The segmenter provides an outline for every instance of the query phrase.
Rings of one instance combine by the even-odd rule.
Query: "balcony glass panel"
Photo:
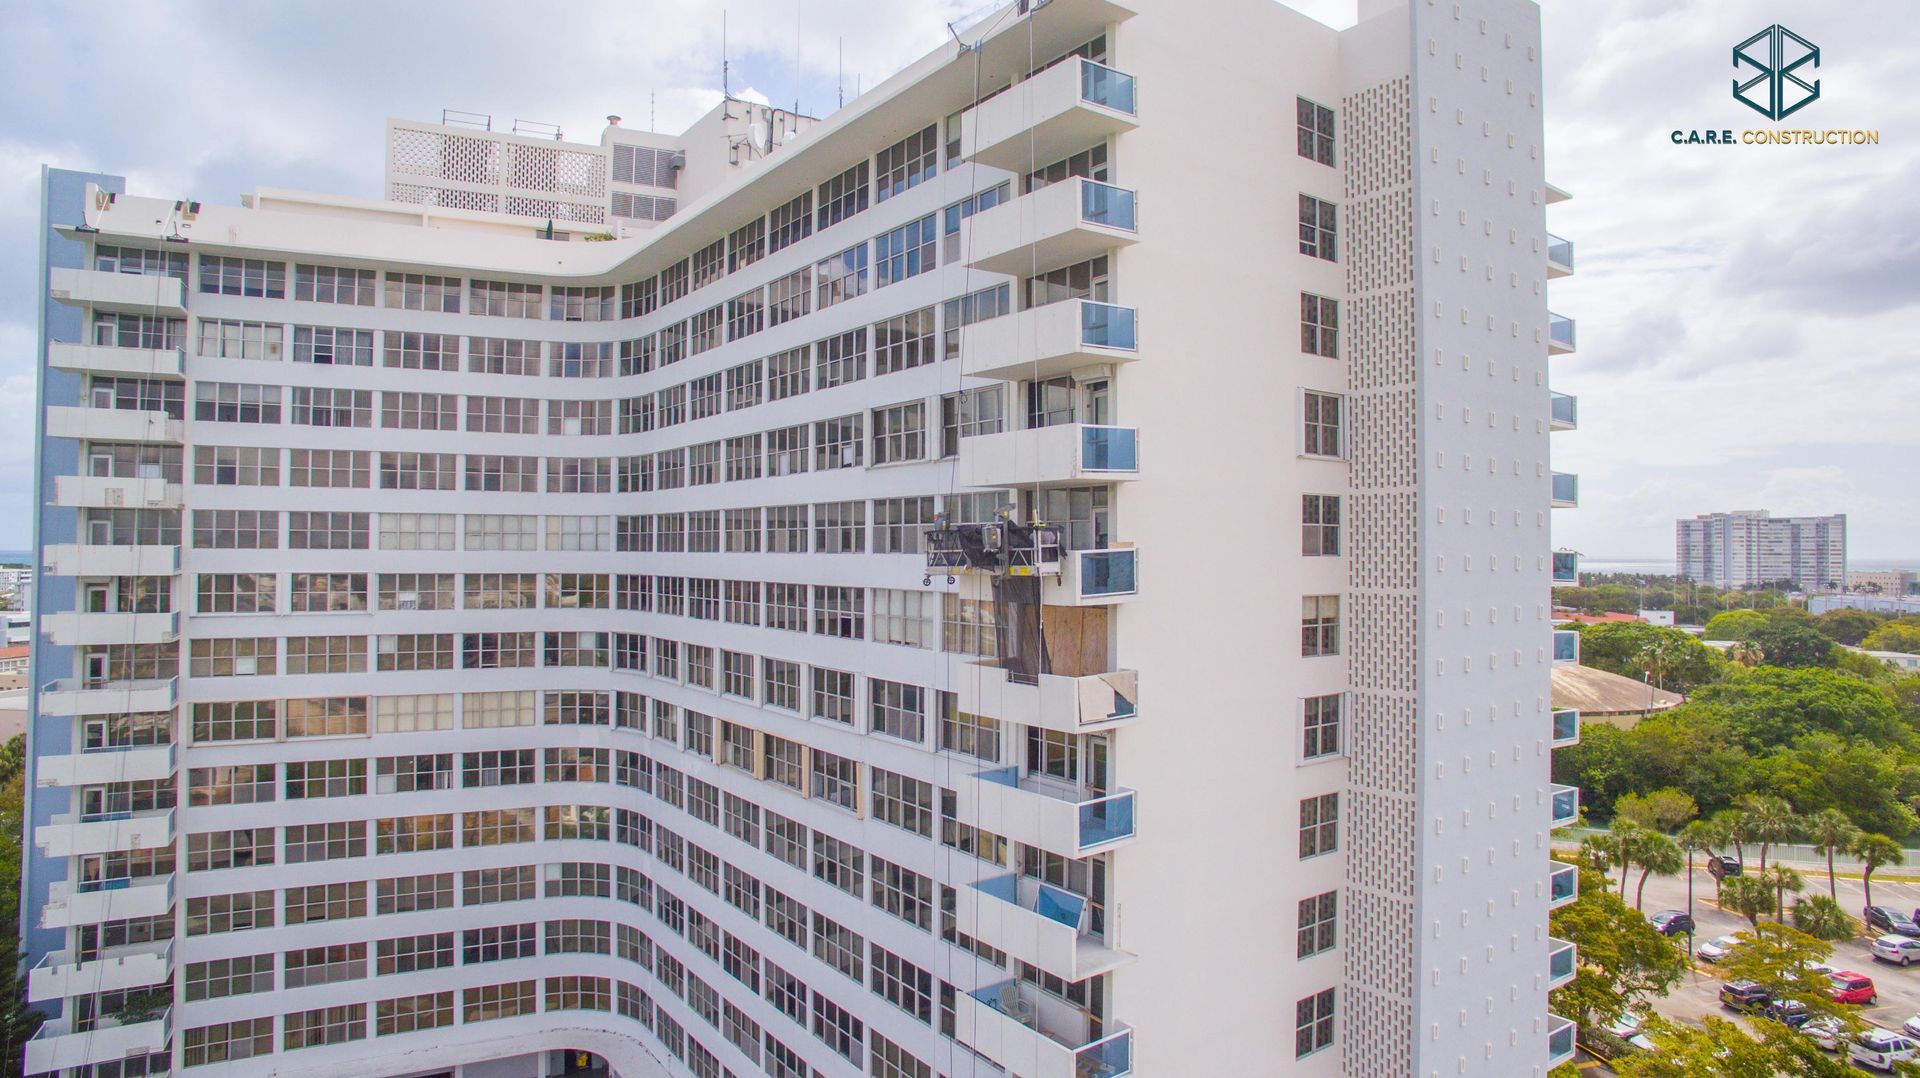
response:
[[[1552,263],[1572,269],[1574,265],[1574,243],[1570,240],[1548,233],[1548,259]]]
[[[1080,597],[1092,598],[1133,594],[1137,591],[1136,574],[1136,550],[1086,550],[1078,553],[1080,574]]]
[[[1575,969],[1575,948],[1573,944],[1564,942],[1556,942],[1556,946],[1549,953],[1549,971],[1550,979],[1557,982],[1573,976]]]
[[[1556,864],[1550,877],[1549,900],[1556,903],[1576,898],[1578,891],[1578,870],[1574,865]]]
[[[1118,1078],[1131,1073],[1131,1030],[1123,1030],[1080,1050],[1077,1056],[1076,1074],[1082,1078]]]
[[[1132,76],[1084,58],[1081,62],[1081,95],[1083,100],[1130,115],[1135,114],[1135,80]]]
[[[1136,349],[1135,312],[1133,308],[1094,302],[1082,302],[1082,341],[1083,345],[1130,350]]]
[[[1548,1036],[1549,1064],[1556,1064],[1572,1058],[1575,1052],[1577,1027],[1572,1021],[1556,1016],[1550,1016],[1551,1024]]]
[[[1564,502],[1577,505],[1578,501],[1578,475],[1571,473],[1557,473],[1552,473],[1552,499],[1557,502]]]
[[[1572,350],[1575,346],[1575,323],[1573,319],[1550,312],[1550,338],[1552,342]]]
[[[1573,395],[1554,391],[1551,395],[1551,416],[1554,421],[1571,425],[1577,425],[1577,398]]]
[[[1079,806],[1079,846],[1086,849],[1127,838],[1134,834],[1134,817],[1135,795],[1132,791],[1085,803]]]
[[[1135,231],[1135,193],[1131,190],[1091,180],[1081,179],[1081,214],[1084,222],[1130,231]]]
[[[1556,551],[1552,556],[1552,580],[1556,583],[1577,583],[1579,579],[1579,553],[1571,551]]]
[[[1580,712],[1574,709],[1559,709],[1552,712],[1552,739],[1555,744],[1565,744],[1578,740],[1580,732]]]
[[[1560,785],[1553,785],[1552,790],[1552,823],[1554,827],[1565,826],[1577,821],[1579,813],[1579,788]]]
[[[1106,471],[1129,472],[1137,471],[1137,428],[1087,425],[1082,427],[1081,466],[1082,471]]]
[[[1554,630],[1554,661],[1559,662],[1578,662],[1580,653],[1579,648],[1579,632],[1572,630]]]

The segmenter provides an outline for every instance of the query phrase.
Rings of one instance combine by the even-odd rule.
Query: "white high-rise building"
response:
[[[1550,506],[1574,502],[1573,478],[1550,471],[1549,432],[1572,425],[1573,399],[1549,390],[1549,354],[1572,351],[1572,323],[1547,311],[1548,279],[1571,271],[1571,247],[1547,233],[1538,9],[1526,0],[1364,0],[1357,26],[1338,32],[1268,0],[1017,0],[771,153],[728,172],[635,239],[555,243],[601,225],[272,190],[232,207],[126,192],[117,176],[46,173],[37,667],[24,913],[32,1000],[55,1015],[26,1049],[27,1072],[75,1075],[948,1075],[1543,1075],[1574,1048],[1546,993],[1573,975],[1572,947],[1548,937],[1548,909],[1574,897],[1574,869],[1549,862],[1549,831],[1576,815],[1578,792],[1549,784],[1550,751],[1577,738],[1578,715],[1549,709],[1550,664],[1574,651],[1550,621]]]
[[[1713,513],[1676,521],[1676,571],[1679,576],[1720,588],[1749,588],[1771,586],[1787,580],[1794,587],[1811,592],[1839,592],[1847,587],[1846,514],[1809,517],[1773,517],[1766,509]]]

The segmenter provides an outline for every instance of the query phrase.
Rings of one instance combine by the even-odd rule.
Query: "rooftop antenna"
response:
[[[799,72],[801,49],[801,35],[803,26],[802,7],[802,0],[795,0],[796,14],[796,27],[793,75],[794,103],[793,113],[797,116],[799,112],[799,100],[800,78]]]
[[[723,7],[722,14],[722,47],[723,69],[723,97],[730,99],[730,65],[727,53],[727,12]]]
[[[649,97],[649,131],[657,131],[655,92],[650,90]]]
[[[844,92],[844,36],[838,39],[838,65],[836,85],[837,99],[837,108],[843,108],[845,103]]]

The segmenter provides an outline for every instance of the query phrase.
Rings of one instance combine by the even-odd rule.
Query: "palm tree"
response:
[[[1611,867],[1613,852],[1610,838],[1603,834],[1588,834],[1581,841],[1579,855],[1583,864],[1590,866],[1591,871],[1604,881]]]
[[[1692,642],[1684,638],[1664,634],[1639,650],[1634,659],[1635,663],[1655,686],[1664,689],[1664,679],[1682,664],[1686,657],[1686,647]]]
[[[1850,847],[1860,832],[1847,816],[1837,809],[1828,808],[1814,814],[1805,821],[1805,832],[1815,849],[1824,854],[1827,862],[1831,896],[1837,903],[1837,886],[1835,881],[1834,854]]]
[[[1664,876],[1678,874],[1685,865],[1681,848],[1673,839],[1656,831],[1645,831],[1635,845],[1636,860],[1640,863],[1641,871],[1636,891],[1635,908],[1641,909],[1645,885],[1649,875],[1657,873]]]
[[[1836,900],[1830,897],[1813,894],[1797,901],[1791,910],[1795,928],[1819,939],[1833,941],[1856,938],[1859,930],[1859,924],[1842,909]]]
[[[1795,870],[1783,864],[1776,864],[1770,868],[1761,871],[1759,879],[1766,883],[1773,892],[1775,898],[1774,909],[1777,920],[1784,924],[1786,908],[1784,904],[1784,894],[1788,891],[1798,893],[1804,890],[1805,886],[1804,878]]]
[[[1729,652],[1729,658],[1735,663],[1746,668],[1751,668],[1760,664],[1765,658],[1764,652],[1754,641],[1744,641],[1734,645]]]
[[[1863,870],[1863,886],[1865,893],[1865,904],[1871,907],[1871,876],[1878,867],[1902,865],[1904,861],[1904,848],[1896,841],[1884,835],[1862,832],[1855,840],[1848,851],[1861,861]]]
[[[1753,927],[1757,929],[1759,916],[1772,909],[1775,896],[1770,886],[1762,879],[1750,876],[1736,876],[1724,880],[1723,908],[1745,917]]]
[[[1744,813],[1747,835],[1761,843],[1759,868],[1765,872],[1769,848],[1776,843],[1784,844],[1797,836],[1800,830],[1800,819],[1785,799],[1769,795],[1750,795],[1742,800],[1741,807]]]
[[[1749,840],[1752,836],[1745,813],[1738,809],[1724,809],[1714,814],[1709,821],[1721,843],[1720,848],[1732,848],[1736,856],[1736,860],[1744,864],[1744,842]]]
[[[1620,894],[1624,897],[1628,880],[1628,872],[1632,862],[1637,859],[1638,848],[1648,830],[1632,820],[1617,816],[1611,823],[1607,838],[1621,871]]]

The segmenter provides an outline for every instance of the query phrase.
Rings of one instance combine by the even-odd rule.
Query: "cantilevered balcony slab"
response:
[[[95,544],[54,544],[44,548],[45,571],[48,575],[74,577],[169,576],[179,571],[179,547],[175,545]]]
[[[46,409],[46,432],[48,437],[91,441],[144,442],[179,445],[184,439],[184,421],[170,417],[161,411],[70,406],[53,406]]]
[[[167,643],[178,639],[180,613],[136,613],[62,611],[42,615],[41,630],[57,646],[113,645]]]
[[[49,271],[49,293],[54,300],[65,304],[88,307],[94,310],[177,318],[186,315],[184,282],[175,277],[128,274],[108,271],[68,268],[54,268]]]
[[[1001,666],[983,662],[960,665],[952,679],[958,710],[1006,722],[1070,733],[1096,733],[1122,726],[1137,717],[1137,671],[1119,670],[1081,676],[1050,674],[1022,676]]]
[[[34,770],[36,785],[41,787],[101,785],[111,783],[166,780],[175,774],[177,762],[177,746],[170,744],[108,749],[39,757]]]
[[[42,686],[38,708],[42,714],[71,716],[107,714],[127,714],[170,710],[177,702],[177,678],[124,681],[112,681],[92,684],[71,680],[51,682]]]
[[[169,1042],[170,1014],[164,1012],[157,1017],[144,1021],[123,1024],[112,1018],[97,1018],[88,1029],[76,1031],[73,1020],[58,1019],[45,1022],[25,1046],[25,1073],[33,1075],[102,1063],[118,1063],[127,1057],[146,1055],[164,1050]]]
[[[64,881],[50,883],[48,899],[40,911],[40,927],[50,929],[97,924],[115,920],[155,917],[166,913],[173,908],[175,894],[173,874],[133,880],[124,879],[104,881],[98,885],[77,885]]]
[[[1081,927],[1088,915],[1084,897],[1023,875],[1009,874],[957,889],[955,923],[965,926],[969,935],[1072,983],[1111,970],[1132,960],[1133,956],[1111,948]]]
[[[966,264],[983,271],[1028,276],[1079,263],[1138,241],[1134,191],[1082,177],[1073,177],[977,213],[962,223],[956,246]]]
[[[148,349],[60,342],[49,344],[48,365],[56,369],[103,375],[177,379],[183,376],[184,353],[182,349]]]
[[[1085,367],[1133,362],[1138,356],[1135,309],[1087,300],[1070,300],[1037,307],[967,325],[960,330],[960,349],[963,372],[970,376],[1007,380],[1034,380],[1052,378]]]
[[[1114,1022],[1097,1031],[1090,1016],[1079,1008],[1028,983],[1009,981],[956,995],[955,1038],[1022,1078],[1118,1078],[1132,1073],[1131,1028]]]
[[[1138,429],[1109,425],[1063,424],[961,438],[956,469],[956,482],[963,486],[1000,487],[1067,486],[1130,480],[1138,476]]]
[[[35,844],[49,858],[59,858],[154,848],[172,843],[174,836],[174,810],[165,809],[137,813],[117,814],[90,819],[74,813],[57,816],[35,829]]]
[[[64,507],[88,508],[181,508],[183,495],[182,484],[158,478],[95,476],[56,476],[54,504]]]
[[[1022,776],[1017,766],[981,771],[970,781],[957,782],[957,809],[963,821],[1004,837],[1075,859],[1130,844],[1136,833],[1136,792],[1122,788],[1097,796],[1043,776]]]
[[[79,962],[70,951],[49,952],[29,971],[28,1000],[35,1003],[103,992],[142,988],[169,981],[172,968],[172,940],[112,948],[95,958]]]
[[[1082,57],[1061,62],[964,112],[960,120],[960,149],[962,157],[978,163],[1025,174],[1137,126],[1134,77]]]

